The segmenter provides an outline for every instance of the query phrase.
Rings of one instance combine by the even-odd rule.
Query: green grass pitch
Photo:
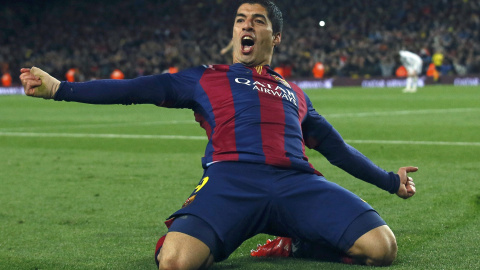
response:
[[[200,161],[206,144],[205,133],[193,120],[193,113],[189,110],[166,109],[148,105],[123,106],[119,105],[93,105],[48,101],[21,96],[0,96],[0,269],[155,269],[153,253],[157,238],[167,232],[162,221],[180,206],[200,180],[202,172]],[[308,150],[307,154],[313,165],[329,179],[353,191],[372,205],[388,223],[396,235],[399,247],[398,257],[391,269],[480,269],[480,89],[475,87],[438,86],[421,87],[417,94],[402,94],[400,89],[383,89],[339,88],[307,91],[316,109],[332,123],[347,141],[383,168],[396,171],[402,166],[419,166],[419,172],[412,174],[417,186],[417,195],[408,200],[404,200],[354,178],[332,166],[318,153]],[[261,259],[249,257],[249,251],[272,236],[260,235],[247,241],[225,261],[215,265],[212,269],[365,269],[362,267],[294,259]]]

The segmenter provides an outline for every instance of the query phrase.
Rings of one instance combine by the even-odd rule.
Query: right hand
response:
[[[397,196],[398,196],[404,199],[407,199],[415,195],[416,191],[415,184],[412,178],[407,175],[408,173],[412,173],[417,171],[419,167],[413,167],[410,166],[406,167],[402,167],[398,170],[398,174],[400,177],[400,186],[398,191],[397,192]]]
[[[47,73],[40,69],[35,67],[30,68],[23,68],[19,71],[21,72],[20,79],[22,84],[24,88],[24,91],[27,96],[41,97],[47,99],[52,99],[59,88],[60,84],[60,81],[54,78]]]

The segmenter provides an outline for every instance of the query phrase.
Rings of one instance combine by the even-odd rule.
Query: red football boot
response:
[[[278,237],[273,240],[268,239],[266,244],[258,246],[256,250],[252,250],[250,254],[255,257],[288,257],[291,255],[292,239],[287,237]]]

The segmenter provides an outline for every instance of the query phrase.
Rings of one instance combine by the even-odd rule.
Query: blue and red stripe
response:
[[[224,160],[229,160],[234,161],[238,160],[238,154],[236,146],[235,121],[235,113],[233,97],[228,77],[225,72],[217,72],[212,69],[207,69],[200,80],[200,85],[208,98],[211,108],[211,112],[213,116],[211,128],[210,141],[212,150],[211,161]]]

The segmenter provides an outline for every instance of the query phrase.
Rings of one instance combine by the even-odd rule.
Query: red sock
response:
[[[155,252],[155,261],[157,265],[157,269],[159,266],[158,256],[165,240],[166,236],[166,234],[165,233],[157,242]],[[164,222],[167,228],[171,228],[170,227],[173,222],[174,218],[170,218],[172,219],[167,220]]]
[[[155,261],[157,265],[157,269],[159,266],[158,256],[165,240],[166,236],[167,235],[165,235],[160,238],[159,239],[156,245],[155,254]]]

